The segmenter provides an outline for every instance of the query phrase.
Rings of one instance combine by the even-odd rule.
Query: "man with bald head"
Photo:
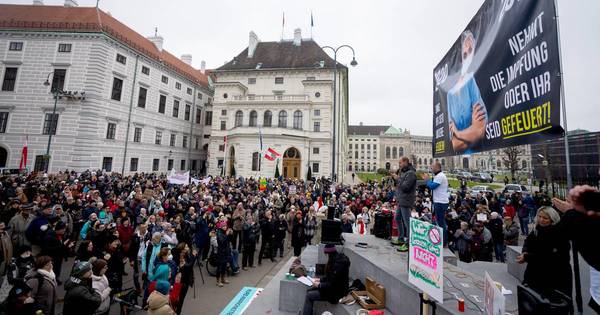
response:
[[[445,219],[445,215],[449,204],[448,181],[445,175],[442,171],[442,168],[440,163],[436,161],[431,165],[431,170],[434,175],[432,179],[428,173],[424,174],[424,178],[429,189],[431,189],[433,197],[433,208],[436,219],[434,222],[444,230],[444,245],[447,246],[447,228]]]

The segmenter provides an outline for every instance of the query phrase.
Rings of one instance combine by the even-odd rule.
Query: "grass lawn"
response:
[[[362,181],[364,182],[368,182],[369,180],[376,181],[380,181],[382,177],[386,176],[381,174],[375,173],[356,173],[357,177]]]

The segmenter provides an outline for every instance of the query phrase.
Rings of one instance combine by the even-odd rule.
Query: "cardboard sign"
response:
[[[408,281],[440,303],[443,303],[443,230],[439,227],[427,222],[411,218],[410,223],[409,258],[409,268]]]
[[[290,185],[289,188],[289,194],[291,195],[296,194],[297,190],[296,186],[294,185]]]
[[[484,315],[501,315],[505,314],[505,298],[501,290],[497,286],[490,276],[486,270],[485,274],[484,297]]]

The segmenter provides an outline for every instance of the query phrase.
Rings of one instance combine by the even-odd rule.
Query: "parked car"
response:
[[[493,181],[492,176],[491,178],[490,174],[483,172],[475,172],[477,173],[473,173],[473,175],[471,179],[472,181],[486,183],[492,183]]]
[[[462,180],[464,179],[468,181],[471,180],[471,179],[473,176],[471,173],[462,171],[464,172],[458,172],[456,176],[456,177],[458,180]]]
[[[525,195],[530,193],[526,187],[527,186],[516,184],[507,184],[509,185],[505,185],[503,192],[506,193],[513,193],[518,192]]]
[[[482,193],[487,193],[489,192],[493,194],[495,193],[494,190],[493,190],[487,186],[483,185],[478,185],[480,186],[473,186],[470,193],[472,197],[476,197],[479,193],[484,192]]]

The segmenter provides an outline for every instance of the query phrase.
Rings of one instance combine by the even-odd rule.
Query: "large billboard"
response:
[[[434,68],[433,123],[433,152],[436,157],[472,153],[511,146],[538,142],[563,135],[563,130],[560,125],[560,67],[555,8],[553,0],[486,0],[482,6],[438,65]]]

